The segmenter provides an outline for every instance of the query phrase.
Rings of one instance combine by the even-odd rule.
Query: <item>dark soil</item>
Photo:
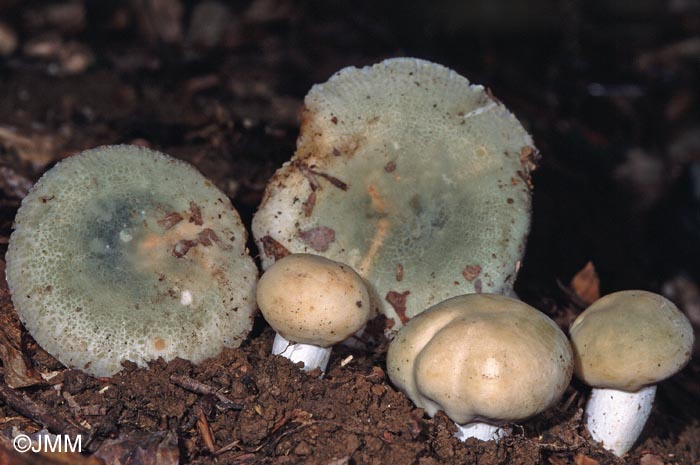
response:
[[[0,256],[4,256],[15,212],[31,184],[61,158],[101,144],[132,143],[147,145],[192,163],[229,195],[248,227],[271,173],[293,155],[301,102],[308,89],[344,66],[369,64],[391,56],[416,56],[439,62],[488,87],[528,126],[544,159],[535,175],[534,220],[526,258],[515,290],[565,328],[586,305],[570,279],[590,261],[596,266],[602,294],[632,287],[664,293],[677,302],[696,326],[700,324],[700,95],[700,8],[693,2],[530,1],[524,10],[519,2],[443,3],[408,1],[399,10],[373,2],[266,0],[200,3],[177,0],[26,2],[12,0],[0,3]],[[431,420],[392,387],[385,373],[385,343],[364,351],[336,348],[327,374],[305,373],[286,360],[269,355],[273,334],[261,319],[245,344],[197,366],[182,360],[154,362],[148,370],[129,365],[113,379],[94,379],[64,368],[39,348],[20,327],[4,286],[0,291],[0,347],[5,347],[0,387],[11,375],[28,381],[22,391],[50,418],[89,432],[91,457],[22,456],[12,452],[8,439],[14,431],[35,432],[42,426],[0,400],[0,463],[100,463],[132,451],[132,464],[237,464],[520,464],[585,465],[624,463],[647,465],[700,463],[700,363],[697,356],[684,371],[660,385],[654,410],[639,444],[623,459],[618,459],[591,442],[580,419],[588,388],[574,381],[557,408],[513,428],[514,435],[500,442],[456,441],[452,422],[441,413]],[[369,333],[380,341],[383,321],[373,321]]]

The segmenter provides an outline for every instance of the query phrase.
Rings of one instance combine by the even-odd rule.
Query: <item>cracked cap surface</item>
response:
[[[394,58],[366,68],[344,68],[323,84],[315,85],[306,97],[301,132],[294,157],[278,171],[268,185],[261,207],[252,222],[264,269],[286,254],[305,252],[319,254],[350,265],[368,282],[373,308],[386,314],[397,329],[411,317],[448,297],[471,292],[509,293],[512,289],[529,228],[531,188],[529,175],[536,153],[530,137],[515,117],[483,88],[443,66],[413,58]]]
[[[149,149],[123,145],[102,147],[80,153],[57,164],[36,183],[18,210],[8,250],[6,273],[15,308],[28,331],[42,347],[67,366],[81,369],[95,376],[109,376],[120,370],[123,359],[143,366],[149,359],[182,357],[197,362],[219,353],[224,346],[237,347],[251,330],[257,269],[245,250],[246,232],[229,199],[190,165]]]

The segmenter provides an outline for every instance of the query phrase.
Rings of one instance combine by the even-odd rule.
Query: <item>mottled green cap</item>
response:
[[[7,256],[6,274],[15,307],[28,331],[42,347],[67,366],[78,368],[96,376],[110,376],[121,369],[121,362],[127,359],[141,365],[160,356],[167,360],[180,357],[197,362],[217,354],[224,346],[237,347],[251,329],[257,270],[245,247],[247,233],[228,198],[189,164],[145,148],[125,145],[92,149],[62,161],[44,175],[25,198],[17,214]]]
[[[570,345],[565,335],[554,322],[541,312],[522,302],[501,295],[471,294],[449,299],[416,316],[401,329],[391,343],[387,356],[387,371],[393,383],[431,416],[441,409],[458,424],[482,421],[496,424],[523,420],[547,409],[559,399],[570,382],[573,368],[573,357]]]
[[[687,318],[672,302],[660,295],[646,291],[633,290],[613,293],[599,299],[578,316],[569,329],[575,356],[575,375],[591,387],[635,392],[645,386],[657,383],[673,375],[685,366],[690,359],[694,338],[692,326]]]
[[[531,172],[537,152],[530,137],[515,117],[483,88],[443,66],[413,58],[394,58],[366,68],[344,68],[323,84],[315,85],[306,97],[296,154],[272,177],[253,223],[253,233],[260,250],[264,269],[288,253],[315,253],[350,265],[368,282],[373,308],[386,314],[395,324],[394,329],[428,307],[455,295],[475,292],[510,293],[523,254],[530,221]]]

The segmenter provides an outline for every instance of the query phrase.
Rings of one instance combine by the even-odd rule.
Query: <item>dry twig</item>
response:
[[[84,435],[85,431],[62,418],[47,409],[44,405],[34,402],[25,395],[7,386],[4,382],[0,382],[0,400],[15,411],[37,423],[45,427],[51,432],[55,434],[66,434],[72,437],[76,437],[80,435]]]
[[[184,375],[171,375],[170,380],[173,383],[189,391],[204,395],[213,395],[223,404],[230,409],[236,410],[240,410],[244,407],[242,404],[234,402],[218,390],[215,388],[206,384]]]
[[[197,408],[197,420],[196,425],[199,432],[205,445],[209,451],[213,454],[215,454],[217,450],[216,445],[215,445],[212,432],[206,416],[201,408]]]

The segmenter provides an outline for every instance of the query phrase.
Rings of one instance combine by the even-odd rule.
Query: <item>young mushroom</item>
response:
[[[351,265],[368,283],[373,309],[386,313],[395,330],[422,310],[454,295],[477,292],[510,294],[523,255],[530,218],[531,178],[537,154],[529,135],[515,117],[482,86],[470,84],[468,80],[444,66],[413,58],[395,58],[361,69],[352,67],[341,70],[323,84],[315,85],[306,97],[296,154],[273,177],[253,221],[252,231],[260,250],[263,269],[289,253],[310,252]]]
[[[687,319],[672,302],[659,295],[644,291],[624,291],[610,294],[596,301],[572,323],[569,330],[575,357],[575,375],[593,389],[585,410],[586,425],[593,439],[602,443],[604,447],[618,456],[624,455],[632,446],[638,437],[651,411],[657,383],[671,376],[683,368],[690,359],[694,337],[692,327]]]
[[[197,362],[220,352],[223,347],[237,347],[250,331],[255,308],[254,293],[257,270],[245,247],[247,233],[228,198],[190,165],[158,152],[133,146],[123,145],[102,147],[80,153],[57,164],[40,179],[24,199],[16,217],[6,258],[6,276],[18,315],[35,340],[62,363],[96,376],[110,376],[121,369],[121,361],[130,360],[141,366],[159,357],[169,360],[179,356]]]
[[[504,296],[484,294],[470,294],[449,299],[417,315],[400,330],[390,345],[387,357],[388,373],[393,383],[431,416],[441,409],[458,425],[457,437],[463,440],[472,437],[482,440],[497,439],[506,434],[501,425],[526,419],[549,408],[560,398],[570,381],[573,368],[573,357],[569,342],[557,325],[544,314],[524,303]]]
[[[273,345],[272,354],[283,356],[296,363],[303,362],[306,372],[317,368],[325,371],[333,345],[343,340],[364,327],[370,315],[369,294],[361,277],[348,266],[319,256],[308,254],[292,254],[278,261],[263,274],[257,286],[257,301],[262,314],[273,329],[277,332]]]

